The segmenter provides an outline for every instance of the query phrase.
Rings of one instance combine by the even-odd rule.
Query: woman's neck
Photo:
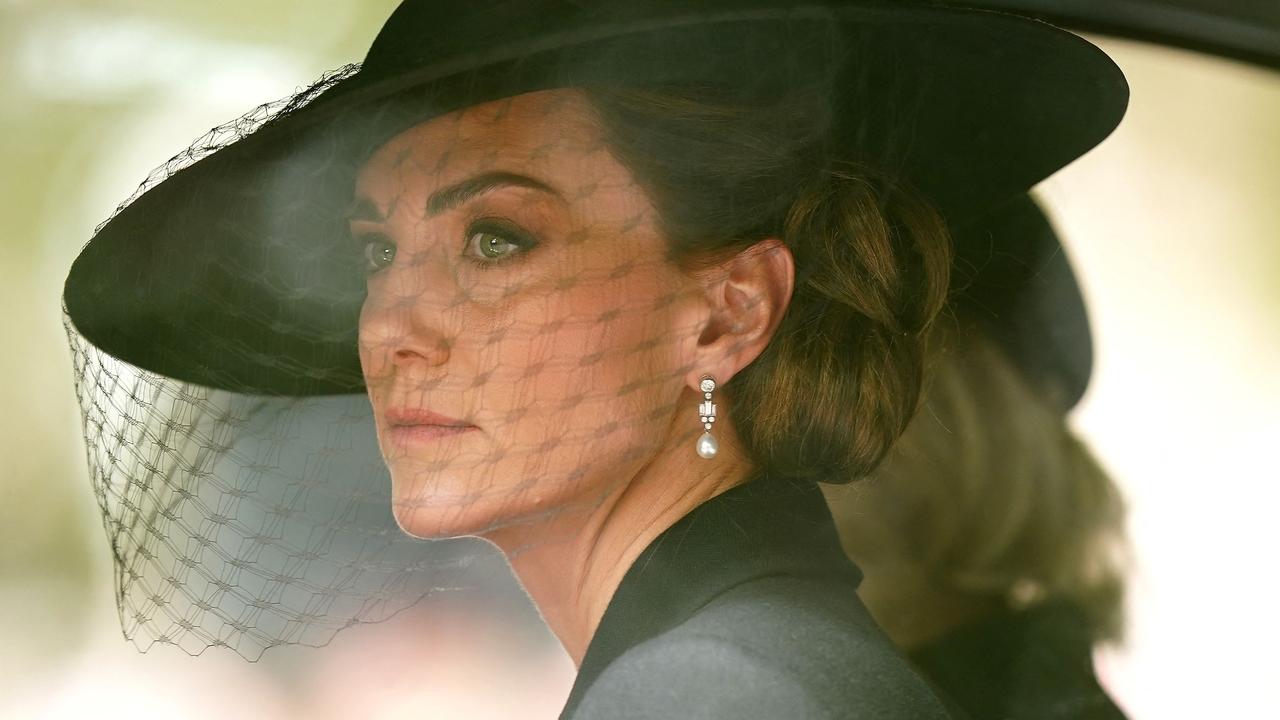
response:
[[[600,497],[535,523],[508,526],[484,535],[507,555],[514,571],[544,619],[578,666],[610,601],[629,568],[652,541],[699,505],[749,479],[750,465],[727,421],[717,425],[716,434],[721,447],[714,458],[705,461],[696,456],[691,439],[677,443],[672,438],[685,433],[669,433],[666,445],[627,482],[619,483]]]

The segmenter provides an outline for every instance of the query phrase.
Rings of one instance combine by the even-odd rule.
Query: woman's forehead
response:
[[[556,89],[529,93],[476,105],[420,123],[398,135],[379,148],[362,167],[357,178],[356,195],[380,204],[391,194],[418,191],[427,193],[476,173],[495,170],[520,171],[541,175],[573,196],[584,186],[596,185],[614,175],[629,175],[608,153],[602,141],[602,129],[583,92],[573,89]]]

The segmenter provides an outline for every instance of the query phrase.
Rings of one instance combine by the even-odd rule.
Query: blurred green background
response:
[[[521,602],[441,599],[381,626],[346,631],[326,650],[279,648],[256,666],[211,652],[194,660],[167,646],[143,656],[120,638],[112,596],[109,554],[90,491],[59,305],[65,271],[94,228],[155,168],[209,128],[294,91],[336,66],[359,59],[395,1],[224,0],[214,3],[149,0],[0,0],[0,219],[0,307],[4,307],[0,375],[0,528],[0,718],[19,717],[307,717],[554,718],[573,678],[571,665]],[[1211,716],[1280,717],[1280,688],[1269,651],[1280,643],[1274,553],[1280,542],[1272,508],[1280,501],[1273,451],[1280,437],[1280,74],[1193,54],[1090,36],[1124,68],[1133,90],[1130,112],[1116,135],[1040,187],[1078,268],[1096,328],[1097,362],[1091,391],[1073,420],[1121,483],[1131,507],[1130,527],[1136,551],[1128,643],[1098,654],[1104,680],[1134,718]]]

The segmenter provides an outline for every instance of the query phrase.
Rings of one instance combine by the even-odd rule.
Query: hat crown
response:
[[[523,36],[537,30],[549,16],[559,16],[565,3],[554,0],[544,3],[520,2],[516,0],[435,0],[404,0],[387,20],[374,40],[364,61],[365,71],[417,65],[459,53],[465,49],[465,44],[481,40],[498,41],[512,34]]]
[[[753,12],[768,11],[780,13],[803,7],[821,11],[826,3],[797,0],[704,0],[694,3],[681,0],[404,0],[386,21],[373,42],[364,62],[365,71],[379,72],[441,62],[453,57],[463,57],[494,48],[482,45],[568,35],[594,25],[623,32],[627,25],[661,20],[676,25],[682,16],[691,20],[716,15],[747,17]]]
[[[586,14],[583,3],[566,0],[548,0],[537,2],[522,0],[404,0],[384,24],[371,46],[364,63],[366,72],[418,66],[484,50],[484,44],[508,42],[543,36],[579,25]],[[594,4],[591,14],[603,16],[613,15],[620,4],[614,0],[604,0]],[[651,6],[653,3],[635,2],[635,6]]]

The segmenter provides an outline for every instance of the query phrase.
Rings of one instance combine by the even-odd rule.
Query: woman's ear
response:
[[[706,291],[711,314],[698,339],[688,384],[696,388],[702,375],[710,373],[721,386],[761,354],[773,337],[789,305],[794,288],[795,262],[790,250],[779,238],[768,238],[754,244],[708,272]]]

